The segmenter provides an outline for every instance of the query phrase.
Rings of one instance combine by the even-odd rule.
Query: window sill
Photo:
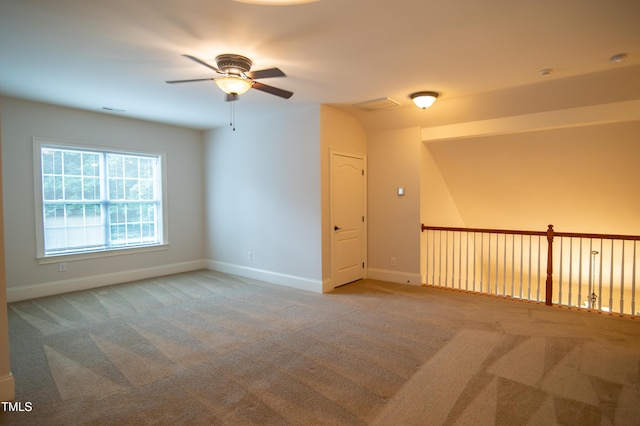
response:
[[[49,264],[74,261],[126,255],[149,252],[167,250],[169,246],[168,244],[160,244],[151,246],[123,248],[83,253],[65,254],[41,257],[36,258],[39,264]]]

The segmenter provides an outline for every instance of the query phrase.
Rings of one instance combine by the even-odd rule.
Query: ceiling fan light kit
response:
[[[417,92],[410,95],[410,97],[416,106],[422,109],[429,108],[435,102],[439,95],[439,92],[429,91],[420,91],[422,92]]]
[[[252,81],[238,76],[229,75],[224,77],[217,78],[214,80],[218,87],[223,91],[228,94],[233,94],[240,95],[246,93],[252,86]]]

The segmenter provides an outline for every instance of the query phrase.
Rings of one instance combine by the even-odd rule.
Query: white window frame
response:
[[[120,148],[92,145],[47,138],[33,137],[33,144],[36,220],[36,258],[39,264],[55,263],[145,252],[164,250],[168,249],[168,224],[166,156],[165,152],[136,149]],[[160,189],[160,202],[161,210],[158,214],[158,230],[160,242],[151,244],[130,246],[107,247],[91,251],[74,252],[49,255],[45,255],[44,237],[43,196],[42,179],[42,157],[41,152],[43,147],[49,146],[54,148],[76,150],[100,153],[110,153],[128,155],[155,156],[159,157]]]

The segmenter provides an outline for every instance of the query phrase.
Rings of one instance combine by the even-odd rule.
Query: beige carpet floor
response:
[[[17,401],[33,405],[30,412],[0,412],[0,424],[15,425],[551,425],[640,425],[640,319],[630,319],[430,288],[363,280],[320,295],[209,271],[199,271],[127,284],[9,304],[9,320],[12,370],[16,381]]]

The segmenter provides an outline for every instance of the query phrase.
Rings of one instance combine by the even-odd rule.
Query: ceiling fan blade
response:
[[[235,101],[239,99],[239,95],[235,93],[229,93],[231,94],[226,94],[225,101],[227,102],[231,102]]]
[[[220,74],[224,74],[222,71],[215,67],[193,56],[184,54],[186,55],[182,55],[184,56],[206,67],[207,67]]]
[[[195,82],[203,81],[216,80],[213,78],[203,78],[199,79],[194,79],[182,80],[178,80],[166,81],[166,83],[172,84],[176,83]]]
[[[293,94],[293,92],[271,86],[258,82],[254,81],[252,87],[255,89],[271,94],[287,99],[289,99]]]
[[[270,78],[275,77],[286,77],[285,73],[278,68],[272,68],[268,69],[254,71],[250,71],[245,73],[246,76],[252,79]]]

